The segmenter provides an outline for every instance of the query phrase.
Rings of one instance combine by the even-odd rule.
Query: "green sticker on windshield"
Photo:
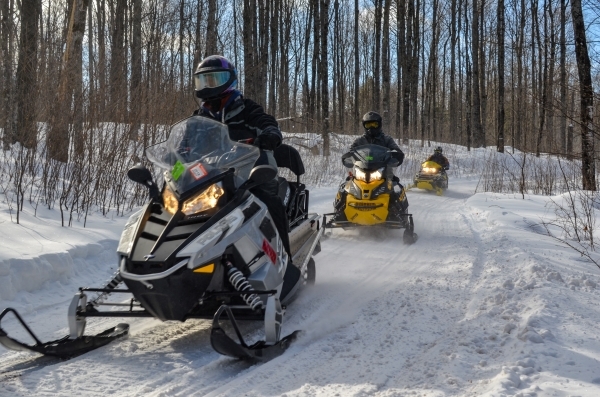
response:
[[[171,173],[174,180],[177,181],[183,173],[185,169],[185,168],[181,162],[179,161],[177,161],[173,167]]]

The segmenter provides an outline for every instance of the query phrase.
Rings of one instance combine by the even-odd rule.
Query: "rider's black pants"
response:
[[[251,189],[251,192],[266,205],[278,231],[280,237],[282,241],[283,245],[291,260],[292,258],[288,232],[289,224],[286,211],[281,199],[278,194],[278,180],[277,178]]]

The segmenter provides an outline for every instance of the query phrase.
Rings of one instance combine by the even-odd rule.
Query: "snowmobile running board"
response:
[[[0,322],[8,312],[12,312],[23,327],[36,343],[35,345],[30,345],[9,337],[0,325],[0,342],[5,348],[18,351],[28,351],[61,358],[68,358],[80,355],[105,345],[116,339],[128,335],[129,325],[124,323],[119,324],[96,335],[90,336],[83,336],[72,339],[68,336],[50,342],[42,343],[30,329],[23,320],[16,310],[7,307],[0,315]]]
[[[226,305],[222,305],[214,315],[211,331],[211,344],[214,350],[223,355],[245,360],[254,360],[267,361],[282,354],[297,337],[300,331],[295,331],[289,335],[281,339],[276,344],[268,344],[264,341],[259,341],[252,345],[247,345],[243,338],[236,321],[230,308]],[[219,320],[224,311],[232,325],[239,340],[239,344],[230,338],[220,326]]]

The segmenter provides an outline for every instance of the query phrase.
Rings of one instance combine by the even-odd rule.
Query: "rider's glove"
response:
[[[403,163],[404,157],[405,157],[403,152],[401,151],[393,151],[392,153],[393,157],[397,159],[399,164],[397,165],[401,165]]]
[[[273,129],[269,129],[264,131],[254,139],[254,145],[258,147],[262,150],[273,150],[278,147],[281,143],[281,139],[280,135],[276,133]]]

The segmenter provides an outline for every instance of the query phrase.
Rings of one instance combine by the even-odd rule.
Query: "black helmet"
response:
[[[362,123],[365,130],[370,136],[374,137],[379,135],[382,131],[382,118],[377,112],[371,111],[365,114],[362,119]]]
[[[211,55],[202,60],[197,67],[194,76],[195,93],[196,97],[203,101],[213,100],[222,98],[234,90],[237,85],[237,72],[235,66],[224,57],[217,55]]]
[[[442,148],[443,147],[439,146],[435,148],[434,153],[437,153],[442,154]]]

